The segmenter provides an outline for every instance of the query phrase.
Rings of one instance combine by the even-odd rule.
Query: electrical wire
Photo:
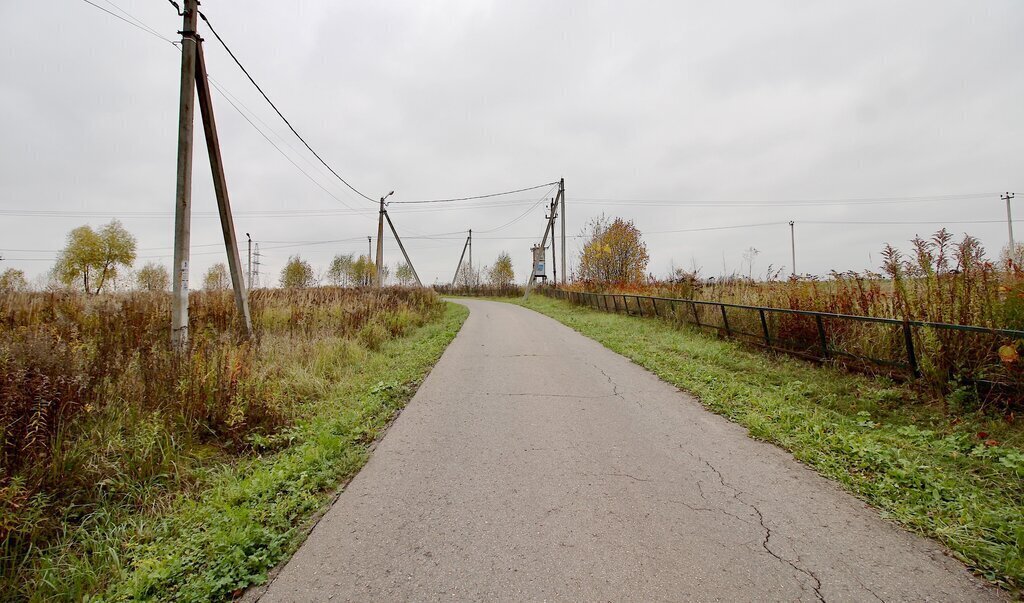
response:
[[[113,12],[89,0],[82,1],[144,32],[154,36],[176,47],[175,42],[161,35],[157,32],[137,19],[131,17],[135,22]],[[118,10],[127,14],[129,14],[113,4],[108,2]]]
[[[354,187],[326,162],[309,144],[298,132],[263,90],[216,31],[205,14],[200,11],[199,15],[224,49],[249,80],[292,132],[303,144],[335,177],[351,190],[363,198],[373,203],[378,202]]]
[[[222,96],[235,110],[246,121],[270,144],[297,169],[308,179],[330,196],[348,209],[355,210],[355,208],[334,194],[315,179],[292,159],[243,112],[220,86],[219,84],[210,79],[211,84],[220,92]]]
[[[788,222],[772,222],[748,224],[731,225],[708,227],[704,227],[655,231],[649,231],[642,234],[666,234],[673,233],[696,232],[723,230],[765,227],[766,226],[788,225]]]
[[[457,198],[420,200],[400,201],[392,201],[391,204],[415,204],[444,203],[471,200],[488,198],[518,193],[537,189],[550,186],[558,185],[558,182],[551,182],[538,185],[509,191]]]
[[[531,212],[535,210],[541,203],[545,202],[553,189],[552,185],[540,199],[524,212],[512,220],[498,227],[479,231],[479,232],[483,234],[496,232],[508,227],[520,221]]]
[[[115,217],[124,219],[137,218],[161,218],[173,216],[173,212],[161,211],[115,211],[63,210],[37,210],[21,208],[0,210],[0,216],[19,217],[40,217],[63,218]],[[377,212],[373,209],[347,208],[349,209],[315,209],[269,210],[262,211],[254,210],[232,212],[236,216],[271,218],[300,218],[322,216],[346,216],[353,215],[366,216]],[[489,209],[520,206],[525,203],[537,204],[534,198],[505,203],[484,204],[451,208],[444,210],[449,212],[482,209]],[[391,215],[401,215],[442,211],[437,209],[420,208],[397,212]],[[219,217],[218,212],[192,212],[192,218],[208,218]]]
[[[981,199],[995,196],[1001,193],[966,193],[968,194],[894,197],[831,199],[776,200],[761,202],[746,201],[742,202],[722,202],[671,200],[623,199],[584,197],[573,197],[573,203],[583,205],[639,205],[656,207],[660,206],[677,207],[681,206],[694,207],[784,207],[827,206],[846,206],[912,203],[925,203],[943,201]]]
[[[323,168],[321,164],[310,159],[307,154],[299,150],[292,142],[291,137],[285,137],[250,108],[240,99],[229,90],[221,87],[220,92],[231,99],[250,116],[257,121],[280,142],[287,146],[293,153],[320,176],[328,177],[333,182],[331,175]],[[214,78],[210,77],[211,83],[215,82]]]
[[[958,220],[936,221],[804,221],[796,221],[797,224],[806,224],[833,225],[838,224],[851,225],[933,225],[956,224],[1005,224],[1007,220]],[[1014,223],[1020,220],[1013,220]]]
[[[232,107],[239,114],[284,157],[302,173],[308,179],[334,199],[347,208],[354,211],[358,211],[329,190],[316,180],[290,157],[261,129],[246,115],[238,105],[244,106],[238,99],[213,78],[209,77],[210,82],[213,86]],[[96,4],[90,0],[82,0],[85,2],[122,21],[169,44],[180,52],[180,47],[172,40],[163,36],[157,31],[130,13],[109,0],[102,0],[126,16],[124,17]],[[246,107],[245,108],[250,113],[272,132],[272,128],[268,125],[253,112]],[[172,0],[171,4],[180,12],[180,8]],[[236,215],[245,215],[241,212],[236,212]],[[7,215],[22,215],[22,214],[12,213]],[[81,214],[74,217],[86,217]],[[39,214],[23,214],[25,215],[41,215]],[[201,215],[195,212],[194,216]],[[111,214],[102,214],[106,216]],[[278,136],[283,141],[284,139]],[[213,215],[219,215],[215,213]]]

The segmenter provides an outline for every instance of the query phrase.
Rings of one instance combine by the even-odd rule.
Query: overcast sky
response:
[[[900,244],[941,227],[980,237],[992,256],[1008,241],[1000,191],[1024,191],[1024,2],[1009,1],[704,2],[488,1],[436,2],[208,0],[201,7],[243,63],[307,141],[351,184],[374,199],[393,189],[395,201],[467,196],[521,188],[566,178],[568,233],[577,235],[587,220],[601,212],[633,220],[645,234],[654,275],[697,265],[706,276],[742,269],[744,249],[757,248],[755,274],[772,265],[790,270],[789,220],[796,221],[797,270],[812,273],[878,267],[883,243]],[[0,4],[0,117],[3,135],[0,155],[0,268],[20,267],[32,278],[48,271],[69,230],[83,223],[101,225],[116,215],[138,239],[140,260],[171,264],[180,55],[173,46],[80,0],[6,1]],[[322,271],[335,253],[366,253],[366,235],[376,234],[376,208],[329,175],[289,132],[203,27],[210,75],[313,183],[217,92],[214,101],[239,239],[249,231],[264,251],[263,283],[274,282],[288,256],[298,253]],[[529,247],[544,229],[544,207],[531,205],[554,191],[540,189],[485,201],[389,207],[424,283],[451,280],[465,235],[414,238],[474,228],[474,263],[487,265],[502,249],[511,252],[521,280],[528,273]],[[192,285],[197,287],[207,266],[224,259],[205,146],[196,128]],[[113,13],[123,9],[171,40],[182,21],[165,0],[93,0]],[[384,254],[389,265],[401,259],[396,244],[387,236]],[[666,231],[765,223],[774,225],[674,233]],[[1024,219],[1024,197],[1017,197],[1017,215]],[[570,238],[571,260],[579,245]]]

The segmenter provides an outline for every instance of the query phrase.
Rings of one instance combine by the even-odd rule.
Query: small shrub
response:
[[[363,326],[359,331],[358,338],[361,344],[369,350],[374,351],[379,350],[389,337],[388,329],[378,322],[374,321]]]

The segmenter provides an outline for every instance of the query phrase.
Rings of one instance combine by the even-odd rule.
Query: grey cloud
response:
[[[792,220],[998,220],[1004,215],[997,196],[982,201],[839,207],[652,207],[632,204],[598,205],[573,201],[601,197],[721,202],[901,196],[1008,190],[1020,185],[1023,6],[1015,2],[630,2],[296,2],[285,9],[266,1],[210,0],[203,9],[282,110],[332,165],[372,198],[394,188],[397,200],[483,193],[565,178],[569,192],[568,232],[576,234],[588,218],[602,211],[632,219],[645,231]],[[171,47],[77,0],[1,5],[0,118],[5,136],[0,149],[0,204],[5,209],[165,211],[173,209],[178,57]],[[267,269],[275,275],[290,253],[300,253],[322,267],[334,252],[361,252],[375,227],[375,208],[303,159],[295,161],[360,214],[268,219],[246,212],[345,208],[301,175],[218,95],[215,100],[238,229],[265,241],[355,239],[332,246],[267,249]],[[738,230],[648,235],[654,273],[695,261],[709,274],[738,268],[745,248],[761,249],[756,266],[789,265],[787,225]],[[798,260],[801,271],[874,267],[880,246],[937,229],[929,225],[797,225]],[[494,228],[520,215],[528,205],[427,213],[396,205],[391,210],[400,233],[433,233]],[[2,217],[0,248],[58,249],[67,231],[88,219]],[[210,74],[294,147],[301,148],[206,32]],[[445,240],[410,239],[408,246],[425,281],[448,280],[462,247],[461,234]],[[110,0],[173,39],[180,23],[166,2]],[[524,278],[530,240],[479,237],[473,254],[482,264],[508,249]],[[125,218],[143,247],[170,247],[172,218]],[[215,209],[202,142],[195,154],[195,212]],[[993,253],[1005,242],[1005,223],[950,226],[980,236]],[[542,207],[497,235],[537,237],[543,226]],[[218,242],[217,220],[197,216],[192,239],[197,245]],[[39,275],[48,263],[15,259],[48,254],[2,252],[8,264]],[[207,248],[196,248],[195,272],[220,259]],[[388,262],[399,260],[396,245],[387,242]]]

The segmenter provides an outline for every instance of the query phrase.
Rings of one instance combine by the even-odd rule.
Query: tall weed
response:
[[[977,239],[966,234],[958,241],[944,228],[928,238],[914,237],[906,253],[888,244],[882,251],[881,272],[832,272],[825,281],[809,276],[779,280],[779,271],[769,268],[767,279],[759,280],[737,274],[705,279],[698,274],[678,272],[672,280],[630,284],[581,282],[570,285],[570,290],[645,295],[904,320],[976,326],[989,329],[1024,330],[1024,270],[1011,260],[993,262]],[[1005,411],[1024,402],[1024,339],[942,328],[914,328],[913,342],[923,378],[918,383],[940,397],[956,392],[959,400],[973,400],[972,406],[992,405]],[[906,363],[907,351],[901,328],[839,319],[825,319],[828,345],[838,351],[892,363]],[[772,340],[791,350],[813,356],[820,355],[820,341],[816,321],[806,316],[771,313],[767,316]],[[757,312],[731,308],[728,313],[731,330],[761,337],[762,327]],[[842,363],[866,371],[894,373],[887,365],[846,356]],[[696,312],[702,324],[725,328],[716,308],[702,308]],[[678,319],[693,323],[693,312],[685,307]]]
[[[377,333],[364,347],[372,348],[440,316],[443,305],[433,292],[416,289],[361,290],[326,288],[299,290],[256,290],[249,297],[256,336],[246,342],[237,337],[234,303],[230,293],[203,292],[190,295],[190,343],[183,354],[170,345],[170,296],[148,292],[87,297],[69,293],[0,293],[0,593],[23,592],[50,573],[61,572],[61,558],[103,557],[102,546],[76,540],[76,526],[154,512],[201,482],[208,467],[257,452],[302,417],[303,402],[324,395],[325,383],[340,376],[346,364],[357,362],[367,328]]]

